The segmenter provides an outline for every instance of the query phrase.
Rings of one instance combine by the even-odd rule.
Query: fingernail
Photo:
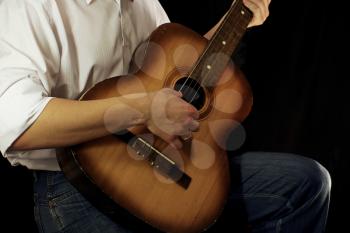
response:
[[[182,143],[180,142],[175,142],[171,143],[174,148],[177,149],[181,149],[182,147]]]

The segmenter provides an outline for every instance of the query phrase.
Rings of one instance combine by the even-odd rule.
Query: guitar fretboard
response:
[[[241,0],[236,0],[232,5],[225,18],[213,36],[204,52],[194,67],[189,76],[191,78],[196,80],[204,86],[209,87],[213,86],[217,83],[218,79],[226,67],[231,58],[232,53],[234,52],[238,45],[246,30],[248,25],[252,18],[252,12],[244,6]]]

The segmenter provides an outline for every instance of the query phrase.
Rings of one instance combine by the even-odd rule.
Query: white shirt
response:
[[[54,149],[50,149],[21,152],[10,152],[6,151],[12,144],[38,117],[52,97],[77,99],[88,89],[98,82],[110,77],[127,74],[130,61],[135,48],[158,26],[169,21],[168,17],[157,0],[10,0],[0,0],[0,151],[14,165],[20,164],[31,169],[54,170],[60,170],[56,158]]]

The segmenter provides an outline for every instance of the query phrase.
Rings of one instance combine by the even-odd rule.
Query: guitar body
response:
[[[108,197],[135,216],[156,228],[166,232],[200,232],[210,227],[220,215],[227,199],[230,183],[230,175],[225,143],[229,134],[249,113],[252,102],[252,98],[249,86],[242,73],[234,64],[228,64],[216,85],[208,86],[201,86],[201,99],[198,104],[200,115],[200,131],[193,133],[192,139],[185,141],[182,149],[177,150],[171,147],[159,138],[151,134],[146,128],[141,126],[128,129],[131,133],[142,138],[173,162],[190,178],[185,185],[181,185],[160,172],[127,144],[115,135],[111,135],[71,147],[73,160],[88,178]],[[176,85],[182,84],[200,56],[205,50],[208,44],[207,40],[196,33],[178,24],[169,23],[161,26],[151,34],[150,38],[145,44],[147,48],[145,53],[136,52],[135,64],[139,64],[137,71],[130,75],[111,78],[99,83],[83,95],[82,100],[89,100],[106,98],[138,93],[153,92],[165,87],[176,89]],[[69,169],[61,164],[63,171]]]

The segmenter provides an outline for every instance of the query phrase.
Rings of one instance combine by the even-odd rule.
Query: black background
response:
[[[270,16],[264,25],[249,29],[244,38],[241,52],[244,54],[245,60],[241,66],[254,91],[254,109],[244,124],[247,134],[247,140],[241,150],[258,150],[279,151],[297,153],[317,160],[329,170],[332,178],[332,191],[327,233],[348,232],[347,227],[349,202],[347,200],[349,196],[347,174],[349,167],[348,133],[350,129],[349,118],[349,76],[346,63],[349,59],[348,40],[344,32],[350,30],[346,22],[346,7],[322,0],[309,0],[283,1],[273,0],[270,7]],[[36,232],[32,211],[32,177],[30,172],[22,167],[10,167],[6,159],[0,159],[0,207],[1,215],[0,222],[1,232]],[[224,1],[206,0],[199,1],[161,0],[172,21],[181,23],[201,33],[207,31],[220,17],[230,4],[229,0]]]

